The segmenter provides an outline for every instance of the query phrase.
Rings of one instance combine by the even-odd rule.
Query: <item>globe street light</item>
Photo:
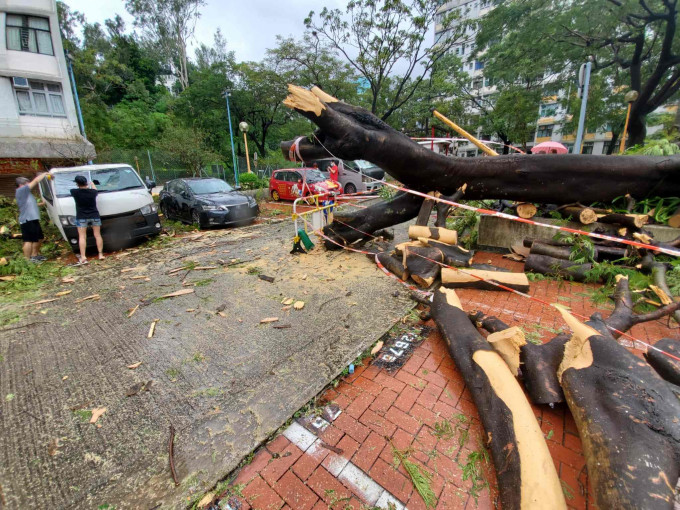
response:
[[[247,122],[243,121],[239,123],[239,128],[243,134],[244,138],[246,156],[247,164],[247,169],[248,173],[252,173],[250,164],[248,148],[247,140],[247,136],[246,135],[249,128],[249,126]]]

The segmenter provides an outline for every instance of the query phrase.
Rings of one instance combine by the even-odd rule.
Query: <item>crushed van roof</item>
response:
[[[127,167],[132,168],[129,164],[123,163],[119,163],[117,164],[108,164],[86,165],[70,167],[65,167],[53,168],[49,170],[49,173],[60,173],[78,171],[87,171],[107,169],[112,168]]]

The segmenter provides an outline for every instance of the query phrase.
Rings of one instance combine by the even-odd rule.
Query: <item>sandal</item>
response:
[[[74,265],[79,266],[90,264],[89,263],[89,262],[86,258],[85,260],[79,259],[77,263]]]

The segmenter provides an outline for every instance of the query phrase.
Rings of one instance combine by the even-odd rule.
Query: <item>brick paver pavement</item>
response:
[[[335,403],[343,412],[315,436],[296,423],[261,449],[251,463],[239,472],[233,484],[244,484],[242,509],[353,509],[387,508],[391,500],[397,509],[406,507],[411,510],[426,508],[403,466],[396,467],[392,449],[408,450],[408,459],[431,475],[431,487],[438,499],[436,509],[493,508],[499,506],[495,475],[492,463],[481,463],[482,478],[488,482],[475,498],[471,495],[472,479],[464,477],[464,468],[473,452],[479,452],[485,438],[474,403],[438,332],[434,330],[411,354],[401,368],[391,372],[367,361],[334,387],[327,389],[320,398],[320,403]],[[574,421],[566,406],[532,406],[543,431],[564,489],[568,506],[575,509],[596,508],[592,501],[588,501],[588,483],[581,443]],[[501,292],[464,290],[457,292],[466,311],[479,310],[495,315],[509,324],[521,326],[527,331],[534,331],[546,342],[563,324],[556,310],[541,306],[517,295]],[[586,294],[595,286],[555,281],[539,281],[531,284],[531,294],[570,307],[573,311],[587,315],[596,310]],[[634,326],[630,334],[650,343],[676,332],[668,329],[666,320]],[[476,255],[476,260],[519,270],[523,267],[493,254]]]

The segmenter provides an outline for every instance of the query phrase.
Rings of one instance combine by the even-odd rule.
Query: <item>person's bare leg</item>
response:
[[[87,227],[77,227],[78,229],[79,239],[80,261],[84,263],[87,259],[86,260]]]
[[[40,241],[31,243],[32,244],[31,255],[33,257],[38,256],[40,252],[41,242],[42,241]]]
[[[99,256],[99,260],[104,259],[103,250],[103,239],[100,232],[101,228],[100,226],[93,226],[93,233],[96,241],[96,245],[98,250]]]
[[[22,247],[24,256],[27,260],[31,258],[32,251],[32,247],[33,243],[29,242],[23,242],[23,243]]]

